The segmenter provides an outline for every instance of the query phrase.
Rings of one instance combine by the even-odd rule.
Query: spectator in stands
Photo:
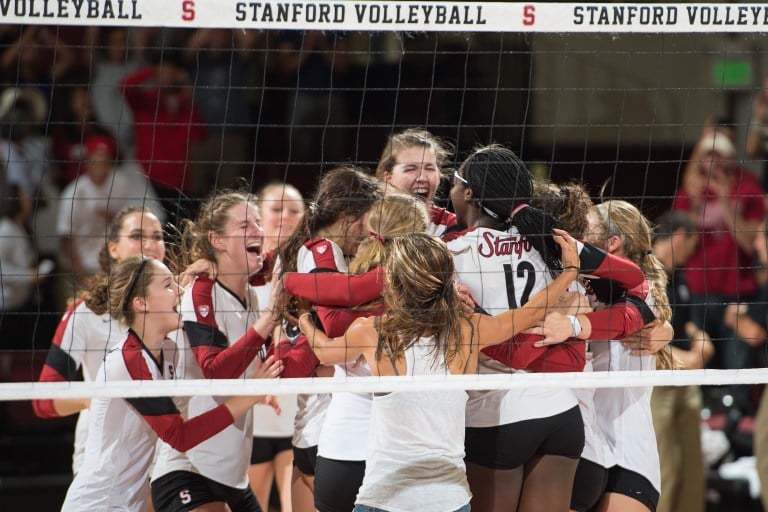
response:
[[[45,100],[37,90],[30,88],[7,88],[0,95],[0,165],[4,169],[6,185],[17,185],[19,199],[26,203],[23,209],[34,210],[34,200],[38,194],[42,178],[41,155],[35,151],[37,146],[29,141],[33,136],[35,126],[45,119]]]
[[[134,156],[133,123],[133,114],[119,87],[120,79],[134,72],[144,65],[142,50],[147,43],[140,38],[148,34],[145,30],[139,29],[130,30],[124,27],[116,27],[104,28],[90,27],[90,37],[94,45],[93,77],[90,86],[93,109],[96,120],[111,133],[117,142],[122,159],[130,159]]]
[[[59,83],[76,63],[76,55],[70,46],[61,43],[57,28],[38,25],[18,25],[18,36],[13,43],[5,48],[0,56],[0,72],[6,85],[11,85],[23,87],[35,87],[42,93],[44,98],[51,98],[51,89],[54,83]]]
[[[25,223],[32,213],[29,203],[20,199],[18,185],[10,185],[7,197],[2,197],[2,212],[0,212],[0,347],[4,349],[11,348],[31,348],[32,344],[30,337],[36,319],[32,314],[24,315],[37,309],[34,304],[36,287],[48,274],[53,268],[52,262],[48,262],[38,269],[36,254],[30,237],[25,228]]]
[[[736,332],[740,340],[752,347],[758,347],[763,346],[768,335],[768,275],[766,271],[768,265],[768,223],[765,223],[755,239],[756,259],[759,266],[758,279],[760,286],[759,298],[751,303],[731,304],[726,307],[725,324]],[[758,475],[760,480],[761,498],[764,509],[768,510],[768,392],[764,391],[757,411],[754,434],[754,450]]]
[[[153,202],[154,196],[147,185],[136,184],[131,175],[116,168],[116,152],[112,139],[101,136],[91,136],[85,140],[85,148],[84,165],[86,173],[76,179],[62,192],[58,220],[57,231],[60,237],[60,245],[61,255],[77,281],[81,285],[90,277],[99,272],[99,252],[104,243],[108,226],[115,214],[124,207],[130,205],[144,205]]]
[[[203,196],[210,191],[211,183],[217,188],[228,188],[235,185],[235,180],[239,177],[251,180],[252,167],[251,150],[253,143],[251,110],[248,99],[248,68],[255,53],[252,49],[257,32],[253,30],[204,29],[195,30],[187,40],[184,52],[185,62],[190,69],[191,80],[195,85],[195,100],[201,115],[208,128],[208,135],[202,143],[194,145],[192,154],[195,165],[192,188],[197,194]]]
[[[656,512],[703,512],[705,504],[705,480],[701,441],[701,392],[697,385],[683,386],[654,386],[651,405],[658,447],[663,488]],[[672,310],[672,321],[674,336],[671,346],[673,356],[685,369],[702,369],[714,352],[714,347],[708,334],[693,323],[690,318],[690,293],[681,269],[696,249],[698,238],[696,224],[685,214],[678,212],[667,212],[659,218],[653,241],[653,253],[664,266],[669,278],[667,292]]]
[[[344,128],[347,121],[347,113],[344,98],[339,90],[348,68],[347,42],[341,34],[316,30],[304,31],[282,31],[279,35],[279,64],[282,72],[287,78],[286,86],[294,90],[288,100],[286,121],[289,128],[289,162],[312,162],[319,165],[339,163],[349,157]]]
[[[693,171],[686,173],[681,187],[674,198],[673,209],[685,213],[696,223],[700,237],[697,248],[687,264],[685,274],[691,293],[691,318],[698,328],[710,333],[715,341],[715,355],[712,362],[715,367],[730,369],[749,367],[752,363],[752,348],[735,339],[732,331],[723,324],[725,304],[742,301],[748,302],[756,296],[758,289],[751,262],[754,252],[754,243],[759,224],[766,216],[762,190],[754,179],[747,179],[747,173],[738,167],[735,160],[735,147],[728,137],[716,130],[703,136],[692,153]],[[746,392],[738,391],[736,398],[746,402]]]
[[[184,195],[190,191],[189,152],[192,145],[204,139],[206,130],[199,112],[193,102],[192,90],[187,73],[179,63],[176,55],[169,50],[156,52],[151,58],[153,65],[140,69],[124,78],[120,83],[121,90],[133,112],[136,158],[141,164],[162,203],[171,224],[177,225],[180,217],[189,216],[191,205]]]
[[[87,77],[79,77],[73,82],[58,85],[55,97],[53,119],[51,126],[52,150],[57,171],[55,181],[62,189],[84,173],[84,150],[85,140],[91,136],[99,136],[113,138],[111,131],[95,118]]]

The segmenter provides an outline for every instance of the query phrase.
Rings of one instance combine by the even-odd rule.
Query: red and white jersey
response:
[[[193,379],[222,378],[241,378],[246,371],[254,365],[264,343],[252,327],[259,316],[258,298],[254,286],[247,285],[244,303],[237,294],[206,275],[200,275],[188,288],[183,298],[181,307],[184,323],[184,334],[178,338],[183,360],[176,378]],[[196,473],[228,486],[242,489],[248,485],[247,471],[250,464],[250,456],[253,439],[253,417],[252,411],[237,419],[226,429],[184,454],[165,445],[159,451],[152,475],[154,479],[174,471],[188,471]],[[225,402],[228,397],[195,396],[189,399],[187,406],[188,415],[192,417]]]
[[[490,314],[496,314],[525,305],[531,297],[542,291],[553,281],[542,255],[513,227],[506,232],[485,228],[472,228],[451,235],[448,247],[453,253],[459,282],[465,285],[478,305]],[[470,391],[467,407],[467,427],[487,427],[503,425],[520,421],[553,416],[576,406],[577,402],[572,392],[567,389],[530,388],[492,391]],[[480,360],[479,373],[512,373],[516,371],[494,360]]]
[[[331,394],[319,394],[315,395],[299,395],[298,400],[299,409],[295,419],[293,445],[299,448],[308,448],[318,445],[326,414],[331,398]],[[297,272],[302,273],[327,272],[339,272],[346,273],[348,269],[347,262],[340,247],[331,240],[319,238],[307,241],[299,250],[297,257]]]
[[[655,432],[652,417],[650,403],[653,387],[598,388],[595,392],[594,402],[598,425],[610,447],[617,465],[626,469],[636,472],[648,479],[657,491],[661,491],[660,471]],[[656,371],[656,359],[654,355],[638,356],[631,354],[631,350],[616,341],[595,341],[589,343],[594,356],[592,362],[594,371]],[[645,302],[653,310],[655,305],[649,292]]]
[[[426,230],[429,235],[440,237],[446,230],[446,229],[457,224],[457,219],[454,213],[450,212],[444,208],[432,204],[429,207],[430,223]]]
[[[87,382],[93,382],[107,353],[126,339],[127,329],[107,314],[98,315],[89,309],[83,299],[79,299],[65,312],[58,325],[39,378],[39,382],[63,382],[75,380],[78,370],[82,370],[82,379]],[[75,431],[75,444],[73,456],[73,473],[77,474],[81,466],[87,436],[89,410],[85,409],[80,412]],[[59,417],[53,406],[53,400],[33,400],[33,407],[37,416],[43,418]]]
[[[62,511],[108,511],[117,510],[143,512],[147,506],[149,469],[152,462],[158,437],[181,450],[186,450],[232,423],[232,416],[224,405],[208,411],[203,415],[185,422],[171,397],[146,397],[142,398],[94,398],[91,403],[90,423],[83,464],[68,491]],[[120,347],[108,354],[98,375],[96,382],[156,380],[173,379],[176,367],[176,346],[170,341],[162,348],[160,358],[156,360],[134,332],[130,331],[127,338]]]

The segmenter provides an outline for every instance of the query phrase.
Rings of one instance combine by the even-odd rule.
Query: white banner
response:
[[[554,3],[489,2],[356,1],[344,0],[333,2],[303,1],[175,0],[0,0],[0,23],[11,24],[195,27],[241,28],[246,29],[307,29],[357,31],[440,31],[463,32],[632,33],[768,32],[768,3],[740,4]]]

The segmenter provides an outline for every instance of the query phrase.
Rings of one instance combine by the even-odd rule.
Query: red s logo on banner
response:
[[[187,21],[193,21],[195,18],[195,0],[184,0],[182,3],[182,20]]]
[[[525,5],[523,8],[523,25],[527,26],[531,26],[535,24],[535,11],[536,9],[534,5]]]

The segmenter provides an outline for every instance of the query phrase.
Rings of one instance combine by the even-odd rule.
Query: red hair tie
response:
[[[385,240],[385,237],[376,232],[372,231],[369,231],[369,235],[377,240],[382,244],[384,244]]]

